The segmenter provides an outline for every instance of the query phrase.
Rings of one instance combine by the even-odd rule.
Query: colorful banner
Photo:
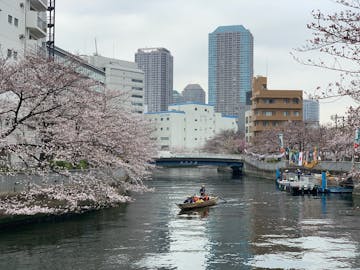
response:
[[[302,166],[303,162],[303,152],[299,152],[298,165],[301,166]]]

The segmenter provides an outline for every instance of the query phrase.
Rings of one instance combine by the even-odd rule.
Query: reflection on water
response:
[[[169,224],[169,242],[170,244],[168,253],[162,253],[158,254],[154,253],[150,253],[146,254],[145,258],[135,264],[141,268],[160,269],[160,268],[167,269],[205,269],[206,263],[206,259],[208,256],[209,252],[207,248],[209,244],[206,233],[206,220],[201,219],[202,211],[189,211],[184,214],[183,213],[177,218],[170,221]],[[183,215],[185,215],[189,218],[183,219]]]
[[[360,269],[360,209],[351,196],[312,196],[296,197],[277,191],[272,181],[247,177],[233,179],[230,174],[217,172],[212,169],[165,169],[157,172],[149,184],[156,192],[136,195],[136,201],[117,208],[99,211],[61,221],[30,225],[0,232],[0,269],[78,269],[82,270],[101,269],[206,269],[210,270],[255,269]],[[206,184],[207,191],[224,199],[215,206],[183,212],[176,205],[189,195],[198,191],[202,183]]]
[[[265,254],[257,255],[249,262],[249,265],[266,268],[282,268],[284,267],[292,269],[338,269],[342,268],[351,269],[351,267],[359,258],[359,246],[354,243],[349,236],[345,233],[339,235],[335,238],[332,236],[327,236],[326,230],[330,230],[335,226],[332,220],[326,220],[310,219],[301,221],[301,232],[303,235],[299,237],[288,237],[288,235],[265,235],[261,236],[261,242],[253,243],[254,246],[265,248]]]
[[[210,209],[210,207],[204,207],[202,208],[193,209],[187,210],[180,210],[178,215],[182,217],[186,217],[190,218],[197,217],[204,218],[208,217]]]

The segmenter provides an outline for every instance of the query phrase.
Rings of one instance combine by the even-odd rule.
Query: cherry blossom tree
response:
[[[326,14],[320,10],[312,11],[313,21],[306,26],[312,31],[312,38],[303,46],[296,51],[304,53],[310,53],[310,57],[305,60],[295,56],[295,59],[303,64],[321,68],[339,73],[339,80],[330,82],[326,88],[318,87],[314,93],[314,98],[326,98],[340,96],[350,96],[356,104],[360,103],[360,11],[360,0],[334,0],[340,6],[339,11],[331,14]],[[353,127],[349,133],[352,138],[354,137],[354,129],[359,127],[360,117],[358,104],[353,107],[350,107],[347,113],[347,117],[349,124]],[[328,145],[332,145],[335,149],[340,141],[346,146],[350,145],[348,135],[340,134],[338,129],[333,135],[332,139],[329,140]],[[359,179],[360,174],[357,173]]]
[[[323,135],[325,140],[325,142],[321,149],[324,152],[330,154],[329,158],[336,161],[341,160],[351,160],[353,152],[353,135],[352,128],[345,126],[347,127],[340,128],[332,127],[328,127]]]
[[[253,141],[247,146],[247,150],[254,153],[259,154],[266,154],[279,153],[280,149],[279,138],[279,134],[282,133],[282,130],[278,128],[274,129],[265,130],[261,132],[254,137],[253,136]]]
[[[359,67],[360,61],[359,47],[360,41],[360,0],[335,0],[334,2],[338,3],[341,8],[339,11],[332,14],[326,14],[318,10],[312,11],[313,21],[306,26],[312,31],[312,39],[308,40],[306,44],[296,51],[310,54],[309,59],[300,58],[295,56],[295,59],[299,61],[303,64],[339,72],[340,76],[339,80],[335,82],[330,82],[327,88],[323,89],[319,87],[315,93],[315,97],[320,98],[346,95],[352,97],[356,102],[360,101],[359,81],[360,71]],[[315,57],[312,53],[316,53]]]
[[[141,115],[132,113],[128,105],[128,94],[105,89],[101,84],[78,72],[79,66],[70,61],[62,64],[36,56],[30,56],[17,63],[0,62],[0,141],[1,169],[3,173],[12,174],[21,172],[31,177],[40,175],[45,183],[57,174],[63,177],[65,184],[48,185],[34,188],[22,193],[2,198],[0,210],[8,214],[45,212],[62,213],[68,211],[109,206],[130,199],[123,194],[132,189],[146,190],[143,180],[149,175],[151,166],[149,162],[156,149],[150,139],[151,128]],[[80,168],[81,170],[73,171],[69,169]]]
[[[311,127],[307,125],[301,121],[288,121],[277,127],[272,129],[266,130],[262,132],[258,135],[254,137],[254,140],[248,150],[257,153],[265,154],[274,153],[279,153],[280,149],[279,134],[282,134],[283,138],[283,147],[288,148],[292,150],[296,150],[301,151],[312,149],[316,146],[320,146],[320,129]]]
[[[212,138],[207,141],[203,148],[203,151],[214,153],[239,154],[240,154],[244,152],[245,147],[245,143],[244,136],[242,133],[233,131],[234,130],[223,130],[223,131],[217,134]]]

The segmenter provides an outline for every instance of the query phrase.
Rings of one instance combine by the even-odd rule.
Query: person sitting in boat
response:
[[[202,185],[200,191],[200,196],[203,197],[205,196],[205,185]]]
[[[192,198],[194,203],[195,202],[196,203],[200,198],[197,196],[195,194]]]
[[[185,200],[184,203],[192,203],[193,201],[193,200],[192,196],[188,196]]]

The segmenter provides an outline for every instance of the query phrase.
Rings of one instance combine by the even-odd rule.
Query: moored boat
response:
[[[219,197],[209,197],[209,199],[207,200],[188,203],[184,203],[178,204],[176,205],[182,210],[187,210],[192,209],[205,207],[209,206],[213,206],[213,205],[217,204],[218,198]]]

